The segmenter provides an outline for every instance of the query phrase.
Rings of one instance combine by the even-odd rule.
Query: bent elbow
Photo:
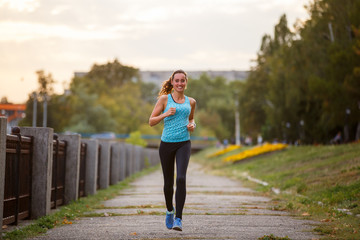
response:
[[[149,123],[148,121],[150,127],[154,126],[154,123],[150,120],[152,119],[149,119]]]

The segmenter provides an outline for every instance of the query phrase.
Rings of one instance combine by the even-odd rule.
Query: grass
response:
[[[91,211],[98,209],[102,201],[110,199],[116,197],[119,193],[119,191],[124,189],[128,187],[130,183],[139,177],[146,175],[153,171],[158,169],[158,165],[154,167],[148,168],[129,177],[115,185],[111,185],[109,188],[100,190],[94,195],[78,199],[67,205],[61,207],[55,212],[49,215],[40,218],[36,220],[31,224],[26,226],[20,227],[14,230],[3,233],[2,239],[7,240],[19,240],[34,237],[44,233],[49,229],[66,224],[72,224],[74,220],[78,220],[81,217],[92,216]],[[95,216],[101,215],[104,216],[104,214],[92,214]]]
[[[322,223],[313,230],[322,235],[323,239],[360,239],[360,144],[347,144],[345,145],[319,146],[308,146],[290,147],[285,150],[259,156],[236,163],[226,163],[221,160],[225,157],[247,149],[242,148],[218,157],[206,158],[206,156],[217,150],[214,148],[210,148],[193,155],[192,160],[202,163],[207,171],[220,175],[242,180],[247,185],[265,193],[274,198],[274,209],[286,210],[297,216],[318,221]],[[268,182],[269,186],[264,186],[248,181],[246,175]],[[274,187],[280,189],[281,193],[277,196],[270,190]]]
[[[277,237],[272,234],[270,235],[266,235],[258,239],[261,240],[289,240],[291,239],[286,236],[287,237]]]

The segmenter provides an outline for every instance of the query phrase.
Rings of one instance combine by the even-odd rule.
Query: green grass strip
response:
[[[320,239],[360,239],[360,143],[351,144],[314,146],[292,146],[283,151],[265,155],[261,155],[234,164],[230,163],[224,163],[220,157],[208,158],[206,156],[216,151],[215,147],[206,149],[192,156],[192,160],[203,165],[204,170],[213,174],[224,176],[239,180],[245,185],[272,197],[273,210],[285,210],[299,217],[318,221],[319,225],[314,227],[315,232],[322,235]],[[268,182],[268,187],[248,181],[246,176],[250,176]],[[275,195],[270,188],[276,188],[281,190],[281,194]],[[245,148],[240,148],[238,152],[245,150]],[[271,235],[265,237],[271,240]],[[228,155],[237,153],[228,153]]]

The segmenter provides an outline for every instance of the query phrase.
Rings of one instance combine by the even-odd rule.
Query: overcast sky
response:
[[[9,102],[20,103],[26,101],[29,93],[37,88],[37,80],[36,71],[42,69],[47,73],[51,73],[57,82],[56,91],[61,93],[70,81],[75,71],[88,71],[94,63],[103,64],[116,58],[123,64],[133,66],[142,70],[174,70],[180,68],[187,70],[249,70],[260,46],[262,35],[273,34],[274,25],[278,22],[281,15],[286,13],[290,28],[297,19],[305,20],[308,16],[304,7],[310,0],[164,0],[21,0],[0,0],[0,98],[7,95]]]

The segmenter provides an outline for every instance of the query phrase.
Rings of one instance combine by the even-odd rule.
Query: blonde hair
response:
[[[166,95],[172,92],[173,87],[171,83],[171,82],[174,78],[175,74],[180,73],[184,74],[185,75],[185,79],[188,80],[186,72],[180,69],[173,72],[170,78],[162,83],[162,86],[160,91],[159,92],[158,97],[163,96],[161,95]]]

